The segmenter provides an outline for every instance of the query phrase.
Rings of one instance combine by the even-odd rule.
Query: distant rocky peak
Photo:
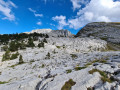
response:
[[[30,32],[24,32],[29,34],[32,33],[49,33],[53,30],[51,29],[35,29],[37,30],[33,30]]]

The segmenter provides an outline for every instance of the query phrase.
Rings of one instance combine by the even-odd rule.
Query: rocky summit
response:
[[[119,38],[120,32],[119,27],[119,23],[101,23],[95,22],[97,23],[90,23],[86,25],[83,29],[79,31],[77,35],[75,35],[71,34],[68,30],[50,30],[52,29],[40,30],[42,29],[31,31],[33,32],[26,33],[14,34],[10,34],[0,35],[0,50],[1,48],[0,55],[0,90],[120,90],[120,61]]]

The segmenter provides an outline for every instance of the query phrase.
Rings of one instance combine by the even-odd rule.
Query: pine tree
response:
[[[6,51],[8,50],[8,46],[6,45],[2,47],[1,46],[1,50]]]
[[[40,48],[43,47],[44,49],[44,43],[42,42],[38,44],[39,49]]]
[[[48,54],[47,54],[45,59],[50,59],[50,53],[48,51]]]
[[[44,43],[47,43],[47,41],[45,37],[43,40]]]
[[[12,56],[11,55],[10,60],[12,60],[18,58],[19,53],[17,51],[14,55],[13,53]]]
[[[27,46],[30,47],[34,47],[36,45],[33,43],[33,39],[31,37],[30,39],[29,37]]]
[[[19,60],[19,64],[20,64],[24,63],[22,56],[23,55],[20,55]]]
[[[8,52],[7,50],[3,56],[2,61],[5,61],[10,59],[10,51],[8,49]]]
[[[15,41],[11,41],[9,45],[9,50],[12,51],[17,51],[18,50],[18,46],[17,46]]]

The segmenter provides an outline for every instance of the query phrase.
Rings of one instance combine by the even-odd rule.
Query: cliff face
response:
[[[93,37],[102,39],[108,41],[108,42],[117,43],[117,44],[120,43],[120,23],[116,22],[118,23],[112,23],[98,22],[93,22],[95,23],[90,23],[88,24],[82,29],[77,33],[76,37],[88,37],[93,36]]]
[[[52,32],[51,32],[53,35],[54,36],[68,37],[69,37],[73,36],[71,32],[67,30],[52,30]]]

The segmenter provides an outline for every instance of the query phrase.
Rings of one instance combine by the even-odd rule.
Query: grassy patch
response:
[[[70,69],[66,70],[66,72],[67,74],[73,72],[71,71],[73,70]]]
[[[0,84],[4,84],[9,82],[4,82],[6,81],[2,82],[0,80]]]
[[[97,69],[93,69],[88,72],[91,74],[93,74],[95,72],[99,72],[101,76],[106,77],[107,77],[107,74],[104,72]]]
[[[101,77],[101,79],[103,82],[103,83],[107,82],[112,83],[113,81],[109,78]]]
[[[88,67],[89,65],[93,65],[92,64],[97,62],[102,63],[106,63],[107,61],[103,58],[99,59],[96,59],[86,64],[85,63],[85,67]]]
[[[70,81],[65,82],[64,86],[60,89],[63,90],[71,90],[71,87],[75,85],[77,83],[75,82],[71,79],[68,80]]]
[[[85,65],[85,67],[89,67],[88,66],[93,64],[94,63],[98,62],[100,61],[96,59],[96,60],[90,62]]]
[[[114,82],[109,78],[108,78],[107,74],[104,72],[97,69],[93,69],[89,71],[89,74],[93,74],[95,72],[99,72],[100,76],[101,74],[101,80],[104,82],[102,83],[106,82],[110,82],[108,83]]]
[[[26,62],[19,64],[19,63],[11,66],[9,67],[14,68],[16,66],[24,64]]]
[[[83,69],[87,68],[85,67],[75,67],[74,69],[77,71]]]

